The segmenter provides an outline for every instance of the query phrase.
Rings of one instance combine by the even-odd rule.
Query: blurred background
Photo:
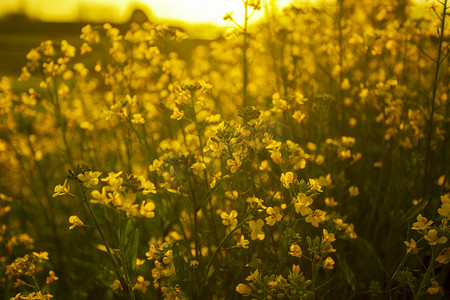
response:
[[[234,25],[222,19],[225,14],[233,12],[233,17],[237,22],[242,23],[244,14],[242,0],[98,0],[0,0],[0,75],[20,75],[20,69],[25,63],[25,56],[31,48],[38,46],[42,40],[58,40],[65,39],[70,43],[78,46],[81,28],[87,24],[100,24],[108,22],[121,29],[126,29],[131,22],[139,22],[149,21],[155,23],[165,23],[183,30],[189,35],[190,39],[184,41],[182,46],[185,53],[179,54],[189,56],[192,49],[198,44],[204,43],[221,37],[227,28]],[[267,0],[262,2],[276,8],[279,12],[284,7],[292,4],[299,5],[317,2],[328,2],[333,6],[337,1],[329,0]],[[264,10],[255,13],[251,18],[253,24],[264,17]],[[410,0],[422,4],[426,0]]]

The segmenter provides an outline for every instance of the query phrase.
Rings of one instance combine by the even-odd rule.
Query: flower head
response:
[[[78,174],[77,178],[81,181],[82,181],[84,186],[88,188],[90,188],[98,184],[99,181],[98,178],[101,174],[102,173],[98,171],[92,172],[93,171],[88,171],[83,174]]]
[[[58,197],[56,196],[67,194],[69,191],[69,186],[67,184],[67,179],[66,179],[63,185],[58,185],[54,188],[54,192],[53,197]]]
[[[255,220],[249,221],[249,226],[251,230],[251,239],[254,240],[258,239],[260,240],[264,240],[265,236],[265,234],[263,230],[262,229],[264,225],[264,221],[260,219],[253,221]]]
[[[294,176],[293,172],[288,172],[286,173],[282,173],[280,179],[280,180],[285,188],[288,189],[289,189],[291,185],[294,181]]]
[[[69,231],[70,230],[78,226],[84,226],[84,223],[80,220],[78,216],[74,215],[75,216],[70,216],[69,219],[69,223],[73,224],[69,227]]]

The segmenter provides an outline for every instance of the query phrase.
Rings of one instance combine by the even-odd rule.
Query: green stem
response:
[[[414,300],[416,300],[420,299],[423,290],[426,283],[429,282],[429,278],[431,273],[433,270],[433,266],[435,262],[435,253],[434,248],[432,245],[431,250],[432,254],[430,263],[425,273],[418,289],[415,295]]]
[[[115,258],[109,245],[100,226],[94,213],[88,200],[87,199],[86,194],[84,190],[84,187],[82,185],[83,192],[83,196],[85,203],[88,208],[89,212],[91,216],[94,221],[96,227],[106,248],[115,269],[116,275],[118,278],[124,291],[127,298],[128,299],[133,300],[135,299],[134,294],[131,287],[127,284],[124,278],[124,276],[120,269],[120,265],[119,264]]]
[[[430,179],[430,163],[431,143],[433,132],[433,127],[435,108],[435,102],[439,80],[439,71],[441,64],[442,49],[442,45],[444,40],[444,35],[446,15],[447,5],[448,0],[444,0],[443,6],[443,10],[441,26],[439,33],[439,37],[438,54],[436,61],[435,60],[436,65],[432,90],[431,107],[430,115],[428,132],[426,142],[425,151],[426,149],[425,158],[425,164],[424,171],[425,169],[423,184],[423,200],[427,192]]]

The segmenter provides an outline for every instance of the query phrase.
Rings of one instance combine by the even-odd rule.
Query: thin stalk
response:
[[[433,127],[435,108],[435,102],[439,80],[439,70],[442,63],[441,59],[442,53],[442,46],[444,39],[444,35],[446,16],[447,4],[448,0],[444,0],[443,5],[443,13],[441,21],[441,27],[439,33],[438,55],[436,61],[435,60],[436,65],[434,77],[432,94],[431,101],[431,107],[428,132],[426,142],[425,151],[426,149],[425,160],[425,169],[423,184],[423,196],[424,200],[426,194],[430,179],[430,161],[431,143],[433,132]]]
[[[96,227],[106,248],[112,262],[114,266],[116,275],[118,278],[125,293],[126,297],[126,299],[134,300],[135,298],[134,293],[130,287],[125,281],[124,277],[121,271],[120,270],[120,266],[116,259],[115,258],[109,245],[99,224],[95,215],[87,198],[83,186],[83,198],[85,203],[88,208],[89,212],[91,216],[94,221]]]
[[[248,0],[244,0],[245,11],[244,16],[243,37],[243,50],[242,48],[243,54],[243,92],[242,90],[243,96],[243,107],[249,106],[248,105],[247,93],[248,77],[248,63],[247,59],[248,37],[248,31],[247,33],[248,26],[248,22],[249,18],[248,13]]]
[[[430,275],[433,270],[433,266],[435,261],[435,253],[433,245],[431,248],[432,255],[429,266],[428,267],[425,273],[418,289],[415,295],[414,300],[419,300],[422,295],[422,290],[423,290],[425,285],[429,280]],[[444,2],[446,3],[447,1],[447,0]]]

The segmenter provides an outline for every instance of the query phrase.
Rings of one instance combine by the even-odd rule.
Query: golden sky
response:
[[[225,26],[228,24],[221,19],[228,12],[234,12],[233,16],[239,21],[243,15],[243,7],[242,0],[62,0],[0,0],[0,15],[11,12],[24,11],[31,17],[44,21],[50,21],[59,22],[63,21],[110,22],[123,22],[127,20],[136,4],[144,9],[147,5],[159,20],[176,20],[189,23],[211,23],[220,26]],[[277,0],[276,2],[279,7],[287,6],[292,0]],[[262,11],[255,14],[254,19],[262,16]],[[309,0],[301,0],[304,2]]]

